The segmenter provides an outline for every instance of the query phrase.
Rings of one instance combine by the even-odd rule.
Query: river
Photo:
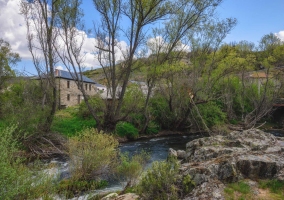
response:
[[[186,146],[186,143],[195,139],[200,138],[206,136],[203,134],[192,134],[190,135],[177,135],[167,136],[155,138],[145,139],[124,143],[120,144],[119,149],[122,153],[128,152],[130,156],[136,154],[143,150],[149,153],[150,159],[148,165],[149,166],[155,161],[161,161],[166,159],[168,154],[168,148],[172,148],[176,150],[185,150]],[[52,162],[56,163],[58,167],[55,173],[60,176],[61,179],[69,177],[69,166],[67,161],[61,160],[53,160]],[[113,182],[107,187],[101,190],[93,191],[92,194],[111,192],[122,190],[122,184],[117,182]],[[284,132],[279,130],[271,130],[270,133],[276,136],[280,137],[284,137]],[[88,198],[88,194],[75,198],[74,199],[84,200]]]

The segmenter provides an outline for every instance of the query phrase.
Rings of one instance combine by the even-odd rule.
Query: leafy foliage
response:
[[[41,197],[46,198],[53,194],[54,190],[54,185],[52,184],[53,178],[48,176],[44,173],[35,171],[32,171],[33,167],[27,168],[23,162],[25,160],[17,156],[19,149],[19,144],[14,137],[14,133],[17,129],[17,126],[13,125],[8,127],[4,127],[0,128],[0,169],[1,167],[0,176],[0,199],[33,199]]]
[[[154,118],[156,122],[160,124],[163,129],[170,129],[171,125],[173,124],[174,118],[173,114],[170,110],[167,102],[166,99],[159,95],[157,95],[150,99],[150,112],[151,114]]]
[[[106,174],[108,172],[113,168],[113,164],[115,163],[117,156],[116,148],[118,147],[118,142],[113,136],[99,132],[93,128],[86,128],[80,132],[75,136],[69,139],[67,144],[70,158],[73,165],[72,174],[73,177],[78,180],[82,179],[85,180],[89,180],[93,178],[97,178],[100,175]]]
[[[219,105],[218,106],[216,102],[209,102],[205,104],[202,104],[198,105],[198,109],[205,122],[208,127],[212,127],[215,125],[221,124],[225,122],[226,116],[226,115],[221,109]]]
[[[20,79],[8,88],[10,89],[4,91],[0,96],[1,102],[0,108],[1,106],[2,113],[0,117],[7,125],[11,123],[18,124],[17,129],[17,134],[16,138],[20,140],[25,140],[26,137],[42,133],[45,128],[46,115],[49,110],[47,107],[42,107],[41,101],[43,93],[39,86],[37,82],[32,81],[20,80]]]
[[[116,124],[116,126],[115,130],[118,135],[122,137],[126,136],[127,138],[132,139],[137,138],[139,134],[138,129],[134,127],[131,123],[125,122],[120,122]]]
[[[146,134],[157,134],[159,132],[160,128],[159,124],[153,121],[150,121],[148,125],[146,130]]]
[[[16,64],[16,63],[20,61],[20,57],[19,54],[13,52],[9,43],[0,38],[0,90],[3,89],[4,84],[6,83],[8,79],[15,76],[15,72],[12,70],[12,66]]]
[[[143,198],[148,199],[178,199],[192,190],[195,184],[191,179],[190,176],[186,176],[183,178],[179,174],[179,166],[176,160],[169,160],[171,161],[154,162],[151,168],[147,170],[147,171],[143,176],[137,187],[137,191]]]
[[[89,103],[92,108],[97,112],[99,116],[102,116],[104,111],[105,111],[105,105],[103,100],[99,95],[95,95],[89,99]],[[78,116],[88,119],[92,116],[85,102],[83,102],[79,105]]]
[[[142,152],[131,157],[130,157],[128,153],[120,154],[119,163],[118,167],[117,165],[117,170],[116,172],[119,178],[119,180],[128,182],[127,183],[127,187],[131,187],[134,186],[145,168],[148,160],[149,160],[150,156],[145,152],[144,151]]]

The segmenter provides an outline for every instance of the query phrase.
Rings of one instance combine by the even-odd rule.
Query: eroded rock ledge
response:
[[[186,152],[182,153],[179,150],[179,153],[172,151],[171,154],[184,158],[181,167],[181,173],[184,175],[190,174],[196,184],[196,188],[188,195],[186,199],[224,199],[223,190],[226,185],[223,184],[238,181],[245,178],[254,179],[275,179],[284,180],[284,139],[272,135],[257,129],[251,129],[244,131],[236,131],[232,132],[226,136],[220,136],[208,137],[194,140],[186,144]]]

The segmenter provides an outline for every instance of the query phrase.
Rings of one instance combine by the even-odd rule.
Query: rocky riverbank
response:
[[[284,138],[276,137],[269,133],[267,133],[257,129],[250,129],[252,130],[240,131],[234,131],[226,136],[219,136],[200,138],[187,143],[185,152],[177,151],[170,149],[169,154],[182,158],[181,173],[185,176],[189,174],[193,179],[196,184],[195,189],[184,199],[224,199],[224,189],[226,184],[239,181],[245,179],[257,180],[262,179],[271,179],[284,180]]]

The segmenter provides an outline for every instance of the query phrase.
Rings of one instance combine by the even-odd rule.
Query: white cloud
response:
[[[277,32],[279,33],[275,33],[275,35],[283,41],[284,41],[284,30],[282,31]]]
[[[161,36],[156,36],[158,37],[148,39],[147,43],[148,49],[149,47],[148,54],[148,55],[153,54],[155,54],[159,52],[166,52],[170,48],[170,44],[165,41]],[[178,43],[174,49],[174,51],[183,51],[188,52],[190,51],[190,47],[187,45],[181,42],[178,42]]]
[[[6,41],[9,42],[12,48],[15,52],[19,53],[22,58],[30,58],[30,54],[27,47],[26,36],[26,30],[24,18],[20,15],[19,4],[20,6],[20,0],[0,0],[0,37]]]
[[[10,43],[13,51],[19,53],[22,59],[31,61],[32,57],[29,51],[26,36],[27,32],[26,23],[23,16],[20,13],[20,6],[21,0],[0,0],[0,37],[6,41]],[[79,31],[82,35],[84,39],[84,43],[82,47],[82,52],[84,55],[84,65],[88,68],[94,68],[99,67],[99,63],[96,59],[93,53],[95,48],[96,39],[88,36],[85,32]],[[123,41],[118,42],[120,48],[116,48],[117,54],[117,60],[123,60],[123,53],[127,48],[127,43]],[[78,39],[79,42],[83,40]]]
[[[56,66],[55,69],[62,70],[63,70],[65,69],[61,66]]]

